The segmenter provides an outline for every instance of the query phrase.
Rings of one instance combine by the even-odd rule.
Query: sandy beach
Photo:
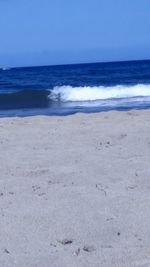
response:
[[[0,234],[0,266],[5,267],[109,267],[150,267],[150,110],[144,111],[137,111],[119,112],[115,111],[95,114],[79,114],[63,117],[48,117],[0,118]]]

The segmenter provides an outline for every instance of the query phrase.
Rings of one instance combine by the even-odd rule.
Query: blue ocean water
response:
[[[107,63],[84,64],[72,65],[50,66],[39,67],[17,68],[8,69],[4,68],[0,68],[0,117],[11,116],[47,115],[63,115],[72,114],[78,112],[95,112],[113,110],[141,109],[150,108],[150,60],[145,61],[138,61]]]

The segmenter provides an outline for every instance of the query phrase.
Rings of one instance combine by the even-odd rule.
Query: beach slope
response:
[[[80,114],[64,117],[47,117],[9,118],[0,119],[0,233],[0,266],[7,267],[89,267],[150,267],[150,110],[146,111],[111,112],[92,114]]]

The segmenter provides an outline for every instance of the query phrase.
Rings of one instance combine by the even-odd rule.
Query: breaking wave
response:
[[[137,97],[145,97],[150,96],[150,85],[149,85],[140,84],[131,86],[119,85],[110,87],[100,86],[96,86],[92,87],[88,86],[82,87],[62,86],[58,86],[53,88],[50,92],[49,98],[55,101],[59,100],[65,102],[72,101],[70,102],[77,101],[92,101],[110,99],[128,98]]]
[[[56,108],[64,107],[68,108],[79,107],[98,107],[107,106],[109,107],[121,105],[128,106],[135,103],[140,105],[144,103],[150,103],[150,85],[139,84],[139,85],[130,86],[120,85],[110,87],[100,86],[91,87],[89,86],[81,87],[63,86],[55,87],[51,89],[38,89],[40,90],[32,89],[22,90],[16,91],[12,90],[0,91],[0,110],[18,109],[31,108],[49,108],[51,107]]]

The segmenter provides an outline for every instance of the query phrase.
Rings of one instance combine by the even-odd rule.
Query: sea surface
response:
[[[71,65],[51,66],[16,68],[0,68],[0,117],[13,116],[47,115],[66,115],[78,112],[95,112],[115,110],[143,109],[150,108],[150,60],[145,61],[137,61],[108,63],[82,64]]]

